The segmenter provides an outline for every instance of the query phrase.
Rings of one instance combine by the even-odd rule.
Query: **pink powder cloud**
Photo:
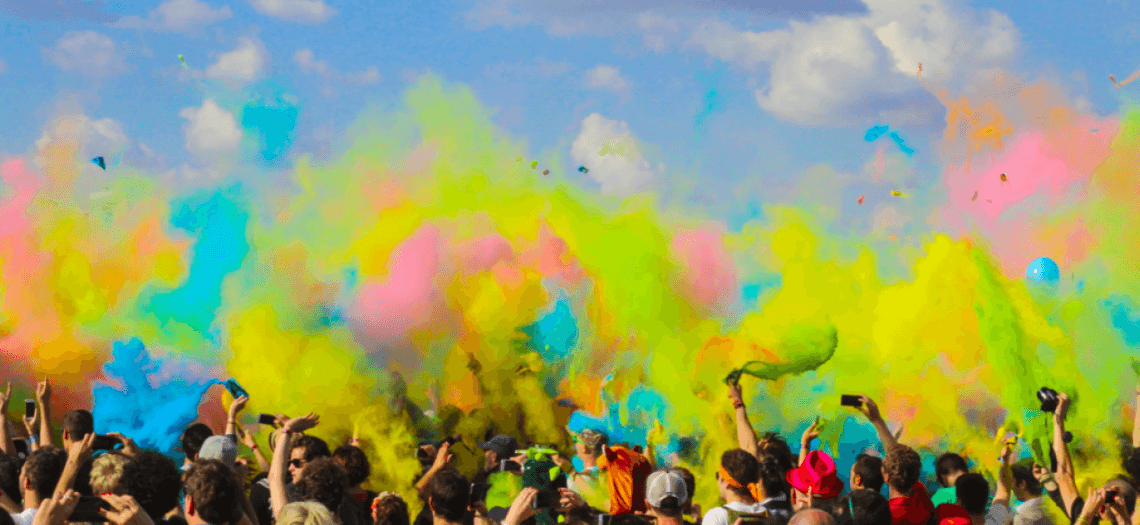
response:
[[[726,250],[721,239],[721,230],[715,226],[707,226],[697,230],[680,233],[673,238],[672,251],[686,268],[682,286],[690,301],[701,307],[723,313],[736,299],[738,286],[735,265]]]
[[[443,239],[439,229],[429,225],[420,228],[393,250],[388,263],[389,273],[382,282],[369,282],[363,285],[353,305],[353,319],[366,333],[388,339],[408,334],[412,330],[430,325],[434,315],[441,306],[441,296],[436,287],[436,279],[441,266]]]

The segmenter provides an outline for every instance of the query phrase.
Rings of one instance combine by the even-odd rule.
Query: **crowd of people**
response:
[[[1064,427],[1071,400],[1059,392],[1053,415],[1052,465],[1039,465],[1030,460],[1013,461],[1015,443],[1002,444],[1000,473],[992,478],[972,470],[967,459],[950,452],[939,457],[935,468],[939,486],[930,491],[920,480],[923,461],[914,449],[896,441],[873,399],[860,395],[857,409],[875,426],[885,455],[860,454],[849,474],[849,486],[841,480],[833,457],[811,446],[819,434],[814,424],[802,435],[798,456],[779,435],[758,436],[751,424],[739,383],[729,386],[736,417],[738,448],[720,452],[715,476],[720,499],[703,507],[693,500],[697,479],[691,471],[674,466],[655,466],[653,456],[627,443],[610,443],[604,430],[590,429],[573,436],[579,469],[567,454],[527,452],[513,435],[495,435],[478,444],[486,461],[472,480],[452,466],[454,439],[420,447],[423,470],[412,474],[420,501],[407,502],[398,494],[368,490],[371,468],[364,443],[355,437],[335,448],[309,432],[320,424],[319,415],[275,416],[266,456],[256,439],[236,423],[248,400],[242,396],[230,403],[226,428],[221,435],[203,423],[192,424],[180,436],[184,465],[157,451],[142,450],[123,434],[96,435],[91,411],[76,408],[63,416],[57,441],[49,412],[51,388],[46,380],[36,386],[36,414],[23,420],[27,436],[18,439],[10,422],[0,426],[0,507],[0,525],[54,525],[109,522],[118,525],[491,525],[635,525],[652,522],[662,525],[1003,525],[1087,525],[1107,521],[1114,525],[1140,525],[1133,476],[1112,479],[1080,496]],[[1057,523],[1045,510],[1046,498],[1056,503],[1070,524]],[[589,505],[583,495],[591,491],[604,495],[604,504]],[[0,395],[0,413],[7,414],[12,388]],[[243,446],[252,460],[240,458]]]

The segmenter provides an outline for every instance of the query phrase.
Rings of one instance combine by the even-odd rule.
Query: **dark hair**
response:
[[[334,450],[333,457],[341,462],[345,469],[347,474],[347,482],[350,487],[354,487],[362,483],[367,480],[371,473],[370,463],[366,455],[362,449],[353,445],[343,445]]]
[[[957,472],[968,473],[969,469],[966,460],[961,456],[955,453],[947,453],[940,456],[936,462],[936,473],[939,483],[944,487],[950,487],[947,479],[950,474]]]
[[[317,457],[306,464],[300,479],[295,485],[298,501],[315,501],[325,506],[330,512],[336,515],[339,509],[347,488],[347,475],[342,465],[330,457]]]
[[[740,449],[733,449],[722,454],[721,461],[721,465],[736,482],[745,487],[760,480],[760,467],[756,457],[744,450]],[[749,495],[748,488],[730,487],[729,489],[743,496]]]
[[[52,497],[56,486],[63,472],[67,459],[67,455],[63,450],[52,447],[47,447],[32,453],[27,459],[24,466],[26,478],[31,488],[39,498],[43,499]]]
[[[840,517],[842,522],[854,525],[891,525],[892,517],[888,500],[877,491],[866,489],[860,489],[852,491],[838,500],[835,510]]]
[[[402,498],[394,495],[389,495],[384,497],[377,502],[377,515],[374,525],[410,525],[410,516],[407,504]]]
[[[5,455],[0,455],[0,492],[9,496],[15,503],[19,504],[22,493],[19,480],[20,474],[24,461],[15,456]]]
[[[1032,471],[1033,460],[1021,461],[1012,465],[1011,470],[1015,485],[1019,482],[1025,482],[1025,490],[1033,496],[1037,496],[1041,494],[1043,489],[1041,482],[1035,477]]]
[[[854,474],[860,476],[862,487],[876,492],[880,491],[884,483],[882,471],[882,459],[877,457],[866,454],[860,454],[857,458],[854,467]]]
[[[156,524],[166,514],[178,506],[181,489],[181,472],[173,460],[158,452],[152,451],[141,451],[131,458],[123,468],[122,481],[127,494],[133,497]]]
[[[687,513],[691,510],[692,503],[695,492],[695,477],[692,472],[687,469],[679,467],[674,467],[672,470],[680,475],[685,483],[687,495],[687,501],[682,507],[682,512]]]
[[[181,449],[185,456],[192,461],[196,459],[202,445],[207,438],[215,435],[210,427],[201,423],[197,423],[188,427],[181,437]]]
[[[980,474],[976,473],[968,473],[960,476],[955,483],[955,489],[958,502],[969,514],[974,515],[985,514],[990,494],[988,481]]]
[[[7,512],[0,512],[1,516],[0,517],[0,525],[16,525],[11,515]]]
[[[304,450],[304,459],[306,463],[311,462],[318,458],[332,456],[326,442],[318,437],[307,435],[298,435],[292,443],[292,449],[300,449]]]
[[[786,472],[782,468],[777,459],[769,455],[765,455],[758,459],[758,482],[763,488],[766,497],[774,497],[787,491]]]
[[[429,503],[433,514],[437,515],[450,522],[459,522],[464,519],[467,511],[470,488],[466,478],[459,472],[449,468],[438,473],[431,481],[428,491],[430,499]]]
[[[764,444],[759,450],[760,455],[771,455],[776,459],[781,469],[786,472],[792,470],[795,466],[794,457],[788,444],[776,433],[772,432],[768,432],[759,440]]]
[[[921,458],[913,449],[904,445],[894,445],[888,452],[886,457],[883,461],[882,467],[886,474],[888,484],[900,492],[909,493],[918,481],[921,471]]]
[[[195,512],[207,523],[216,524],[226,524],[235,522],[241,518],[239,487],[233,469],[217,459],[200,460],[194,462],[185,475],[185,492],[187,497],[191,498]]]
[[[1134,487],[1126,480],[1119,478],[1115,478],[1108,481],[1103,488],[1114,488],[1118,490],[1118,497],[1123,499],[1124,504],[1130,516],[1134,512],[1137,498],[1137,493]]]
[[[94,422],[92,413],[86,410],[79,409],[69,411],[64,417],[61,426],[61,430],[67,432],[70,440],[77,441],[83,439],[86,435],[94,432]]]

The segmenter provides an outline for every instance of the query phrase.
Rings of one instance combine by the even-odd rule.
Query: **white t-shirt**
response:
[[[747,514],[764,512],[766,508],[758,502],[750,505],[738,502],[733,502],[720,507],[714,508],[706,512],[702,520],[702,525],[734,525],[728,521],[729,519],[729,514],[725,507],[734,511]]]
[[[19,513],[13,513],[11,516],[16,525],[32,525],[36,514],[39,508],[33,508],[31,509],[27,509]]]
[[[1013,515],[1008,506],[1008,504],[999,504],[997,505],[991,505],[985,520],[986,525],[1007,525],[1011,522]]]

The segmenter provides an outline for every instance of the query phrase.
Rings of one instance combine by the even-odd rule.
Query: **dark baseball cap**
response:
[[[478,447],[483,450],[488,450],[496,452],[500,458],[505,459],[517,455],[518,449],[518,443],[516,439],[510,436],[504,435],[498,435],[488,441],[478,443]]]

